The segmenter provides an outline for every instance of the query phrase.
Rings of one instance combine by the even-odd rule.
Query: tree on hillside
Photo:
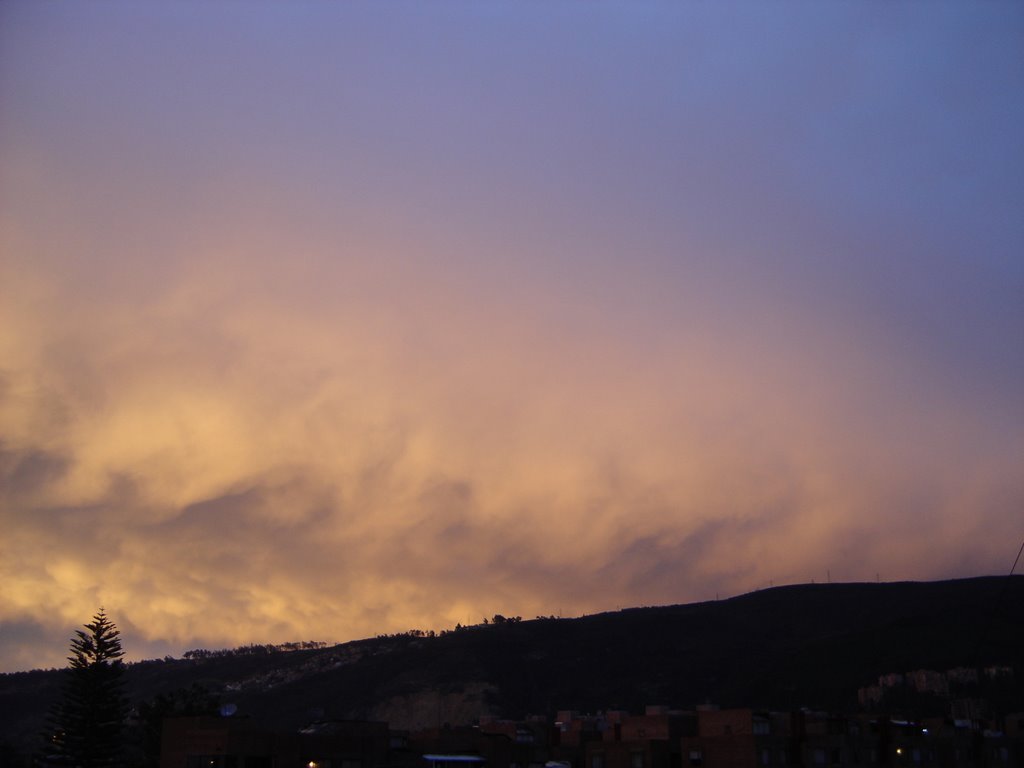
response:
[[[48,752],[54,764],[76,768],[113,768],[122,762],[122,730],[127,710],[127,700],[124,694],[124,668],[119,630],[102,609],[72,639],[61,699],[52,712],[52,730]]]

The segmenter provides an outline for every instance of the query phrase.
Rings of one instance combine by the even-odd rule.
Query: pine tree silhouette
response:
[[[61,700],[54,709],[51,718],[53,727],[48,748],[48,763],[73,768],[115,768],[122,763],[122,731],[127,709],[127,700],[124,694],[124,671],[120,633],[101,608],[84,630],[77,630],[71,643]]]

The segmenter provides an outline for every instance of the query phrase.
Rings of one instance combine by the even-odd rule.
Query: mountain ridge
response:
[[[363,639],[324,648],[132,663],[125,671],[129,698],[138,703],[196,685],[235,705],[239,713],[292,729],[316,719],[374,719],[409,728],[473,722],[481,716],[516,717],[567,710],[641,710],[648,703],[687,708],[709,701],[726,706],[789,709],[803,706],[840,711],[857,709],[857,691],[887,673],[1000,665],[1013,670],[1012,702],[1024,682],[1024,575],[923,582],[805,584],[773,587],[717,601],[624,609],[568,619],[543,618],[472,626],[434,636],[409,634]],[[46,712],[59,694],[60,669],[0,675],[0,710],[13,714],[0,727],[0,738],[17,743],[27,731],[41,729]]]

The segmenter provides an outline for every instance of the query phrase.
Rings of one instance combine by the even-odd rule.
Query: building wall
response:
[[[263,729],[249,720],[205,717],[182,718],[169,718],[164,721],[161,748],[161,768],[311,768],[362,768],[382,768],[389,763],[388,728],[386,723],[346,721],[326,724],[316,733],[274,733]]]

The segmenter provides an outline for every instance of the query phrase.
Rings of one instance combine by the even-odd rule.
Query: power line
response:
[[[1021,556],[1021,553],[1024,552],[1024,541],[1023,541],[1008,575],[1012,576],[1014,571]]]
[[[992,607],[988,613],[988,619],[983,634],[979,636],[979,640],[976,652],[976,662],[980,663],[981,654],[987,649],[991,637],[996,616],[996,610],[1001,607],[1004,601],[1004,597],[1018,563],[1024,550],[1024,541],[1023,541],[1012,566],[1006,578],[1000,579],[1000,586]]]

